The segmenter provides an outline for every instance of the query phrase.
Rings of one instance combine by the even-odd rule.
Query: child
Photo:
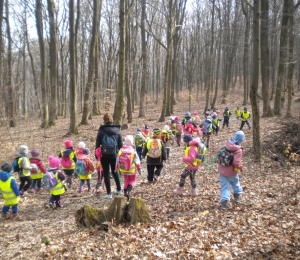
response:
[[[69,187],[71,187],[72,181],[72,176],[74,172],[76,160],[77,160],[76,155],[76,154],[73,149],[73,146],[72,141],[68,140],[65,140],[64,142],[66,150],[60,152],[58,156],[60,159],[61,157],[61,162],[62,168],[64,172],[67,177],[66,183],[67,183]]]
[[[144,130],[143,128],[142,134],[146,140],[149,140],[151,138],[152,134],[153,133],[149,130],[149,126],[147,125],[145,125]]]
[[[144,144],[146,143],[146,139],[145,138],[140,130],[141,129],[137,129],[137,131],[135,135],[134,140],[136,151],[141,162],[141,156]]]
[[[198,114],[199,113],[195,111],[193,114],[192,120],[194,124],[195,124],[197,128],[200,126],[201,122],[201,120]]]
[[[200,126],[201,128],[203,139],[203,141],[206,137],[207,138],[206,147],[209,148],[210,138],[211,135],[213,131],[216,127],[213,123],[212,120],[211,116],[207,116],[207,117]]]
[[[86,148],[86,144],[82,141],[81,140],[78,144],[78,148],[76,150],[76,156],[77,158],[78,154],[83,154],[83,149]]]
[[[29,159],[31,164],[37,165],[36,166],[37,169],[33,169],[30,171],[32,180],[31,190],[29,190],[29,192],[34,193],[36,192],[35,187],[37,183],[37,191],[42,191],[41,182],[43,175],[46,171],[46,170],[41,160],[38,158],[40,154],[38,150],[34,149],[31,150],[31,156],[33,156]]]
[[[186,145],[186,147],[184,155],[183,160],[185,163],[184,167],[185,167],[183,172],[181,175],[179,186],[173,191],[175,194],[182,195],[186,177],[190,175],[191,185],[191,196],[197,196],[197,192],[196,185],[195,175],[200,166],[200,161],[197,159],[198,149],[197,147],[200,145],[200,139],[198,138],[193,139],[191,135],[184,135],[183,140]]]
[[[249,123],[250,115],[251,117],[250,112],[247,111],[247,107],[244,107],[244,112],[241,113],[241,123],[240,130],[242,130],[245,123],[246,123],[249,129],[251,129],[251,124]]]
[[[218,117],[220,113],[220,109],[219,111],[217,106],[215,106],[213,110],[213,113],[214,111],[217,115]]]
[[[19,188],[21,196],[23,196],[25,193],[30,187],[32,183],[32,179],[30,175],[30,170],[35,169],[36,167],[36,165],[31,165],[28,156],[28,147],[25,145],[21,145],[19,148],[19,154],[16,155],[16,158],[18,158],[18,164],[20,169],[19,173],[20,183]]]
[[[219,125],[219,119],[216,112],[214,112],[211,114],[212,120],[213,125],[214,123],[215,129],[214,127],[213,132],[215,132],[216,135],[218,135]]]
[[[196,135],[200,136],[200,132],[191,122],[187,122],[187,123],[184,129],[184,134],[186,134],[184,135],[189,134],[193,136]]]
[[[59,170],[60,160],[57,158],[53,156],[49,156],[48,159],[49,165],[49,169],[48,167],[47,172],[52,172],[54,175],[58,183],[54,186],[50,188],[50,193],[51,195],[49,200],[49,204],[50,208],[54,208],[54,202],[56,206],[56,208],[58,208],[62,207],[62,204],[61,195],[65,193],[65,188],[63,184],[63,182],[65,179],[65,175]]]
[[[242,187],[241,187],[239,182],[238,171],[243,172],[243,166],[241,161],[242,159],[243,148],[242,148],[241,144],[245,139],[245,134],[241,131],[237,131],[235,134],[233,139],[228,139],[225,145],[227,150],[233,152],[233,158],[232,165],[228,166],[224,166],[220,164],[218,166],[218,171],[220,180],[221,190],[221,203],[220,208],[225,210],[231,208],[229,204],[230,196],[230,187],[231,185],[234,192],[234,199],[236,203],[242,201],[241,195],[243,191]],[[219,152],[223,147],[222,147],[217,151]]]
[[[95,189],[96,194],[99,194],[102,183],[103,176],[102,171],[101,159],[102,149],[100,145],[95,151],[96,165],[98,179],[97,177],[97,183]]]
[[[240,120],[239,119],[241,115],[241,112],[239,107],[238,105],[236,111],[235,109],[236,119]]]
[[[124,179],[124,197],[125,195],[129,201],[130,198],[130,193],[135,184],[136,180],[136,174],[137,170],[141,175],[140,162],[139,158],[134,148],[133,140],[133,136],[128,134],[125,138],[124,144],[118,153],[118,155],[116,161],[116,170],[119,170],[122,175],[123,175]]]
[[[164,129],[162,132],[162,140],[165,146],[166,151],[167,155],[167,160],[169,160],[169,158],[171,147],[171,143],[172,143],[174,139],[174,135],[173,135],[171,130],[170,130],[168,125],[166,125],[165,124]]]
[[[156,127],[153,131],[153,136],[147,143],[144,147],[142,154],[143,157],[147,156],[146,162],[147,164],[147,170],[148,174],[147,176],[148,182],[149,184],[153,182],[153,180],[157,181],[163,168],[163,161],[167,160],[166,155],[165,147],[161,139],[161,130],[157,128]]]
[[[223,122],[223,129],[225,126],[229,127],[229,119],[232,114],[229,109],[228,106],[226,106],[224,111],[223,114],[223,119],[224,117]]]
[[[179,147],[180,147],[181,139],[182,129],[183,127],[178,116],[175,116],[173,123],[172,121],[173,125],[173,129],[172,131],[175,136],[176,142]]]
[[[84,173],[85,174],[79,174],[80,182],[79,192],[82,193],[84,190],[84,184],[85,180],[86,180],[88,188],[88,191],[91,191],[91,185],[90,178],[91,180],[91,175],[94,171],[94,167],[93,164],[88,155],[89,155],[90,151],[88,148],[83,148],[82,150],[82,154],[77,155],[76,170],[77,174],[78,172],[78,166],[81,162],[79,161],[83,161],[86,165],[84,166],[87,166],[83,169]]]
[[[0,179],[0,189],[4,200],[4,204],[2,210],[2,218],[5,219],[9,219],[8,212],[10,208],[11,206],[12,208],[13,218],[18,220],[22,218],[21,217],[18,212],[18,202],[20,198],[20,193],[15,179],[12,175],[12,167],[10,164],[6,163],[5,164],[1,166]]]

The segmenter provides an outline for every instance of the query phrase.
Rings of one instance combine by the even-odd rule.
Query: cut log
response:
[[[153,222],[152,218],[148,211],[145,203],[143,199],[139,198],[131,198],[129,202],[127,202],[127,198],[122,196],[115,197],[108,209],[102,209],[94,208],[87,204],[82,207],[75,212],[75,219],[77,224],[86,227],[96,226],[100,226],[104,223],[110,222],[114,219],[117,224],[124,222],[132,224],[141,223],[149,223]]]

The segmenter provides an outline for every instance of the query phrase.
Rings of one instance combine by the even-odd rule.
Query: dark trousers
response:
[[[148,181],[153,181],[153,179],[154,175],[159,176],[160,176],[161,170],[162,172],[163,164],[155,165],[151,165],[147,164],[147,169],[148,175],[147,177]]]
[[[103,169],[103,175],[106,188],[107,192],[107,194],[109,194],[111,193],[110,176],[110,169],[111,167],[112,174],[115,181],[117,187],[117,191],[121,191],[120,180],[118,173],[115,170],[116,162],[116,158],[103,158],[102,156],[101,160],[101,164]]]
[[[22,176],[24,177],[20,177],[20,183],[19,190],[23,192],[27,191],[31,185],[32,183],[32,178],[29,176]]]
[[[189,176],[190,176],[190,179],[192,188],[196,188],[196,186],[195,175],[197,170],[191,170],[187,168],[186,167],[181,175],[179,186],[182,187],[184,187],[186,177]]]
[[[141,156],[143,148],[142,146],[141,146],[136,146],[136,151],[141,162],[142,158]]]
[[[229,124],[229,118],[224,117],[223,124],[223,129],[226,125],[228,128]]]
[[[36,184],[38,189],[39,188],[40,190],[41,186],[41,179],[36,179],[32,180],[32,183],[31,188],[35,189]]]
[[[54,195],[52,193],[49,201],[49,204],[54,204],[55,201],[56,207],[61,207],[61,195]]]
[[[66,176],[66,183],[70,185],[72,184],[72,176],[74,172],[74,169],[68,170],[65,169],[63,170]]]
[[[240,131],[241,129],[242,131],[244,124],[245,126],[245,122],[246,123],[250,130],[251,126],[249,122],[250,121],[241,121]]]

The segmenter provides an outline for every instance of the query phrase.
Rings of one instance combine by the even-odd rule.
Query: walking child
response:
[[[173,191],[175,194],[182,195],[183,191],[183,188],[185,184],[185,180],[187,176],[190,176],[191,184],[191,193],[190,191],[191,196],[197,196],[197,190],[195,176],[197,171],[200,167],[200,161],[197,157],[198,153],[198,148],[200,144],[200,139],[198,138],[193,139],[191,135],[184,135],[183,140],[186,145],[186,146],[183,159],[184,165],[184,170],[180,178],[179,186]]]
[[[36,165],[36,167],[30,171],[32,180],[31,188],[29,191],[29,192],[34,193],[36,192],[36,184],[37,186],[37,191],[41,191],[42,190],[41,181],[44,173],[46,173],[46,170],[44,165],[40,159],[38,158],[40,154],[38,150],[34,149],[32,149],[31,152],[31,158],[29,159],[31,164],[32,165]]]
[[[152,132],[150,130],[148,125],[145,125],[143,131],[142,129],[142,134],[146,140],[149,140],[151,138],[152,134]]]
[[[212,120],[213,125],[214,123],[215,129],[214,127],[213,132],[215,132],[216,135],[218,135],[219,127],[219,119],[216,112],[214,112],[211,114]]]
[[[12,208],[13,218],[18,220],[22,218],[21,217],[18,212],[18,204],[20,197],[20,193],[15,179],[12,175],[12,167],[10,164],[6,163],[1,166],[0,179],[0,189],[4,200],[4,204],[2,208],[2,219],[8,219],[11,217],[7,214],[11,206]]]
[[[229,127],[229,121],[230,117],[232,114],[229,109],[228,106],[226,106],[224,111],[223,112],[223,119],[224,117],[223,122],[223,129],[225,126]]]
[[[167,157],[166,156],[166,152],[165,147],[162,141],[161,140],[161,130],[157,128],[156,127],[153,131],[153,136],[147,143],[144,147],[142,154],[143,157],[147,156],[146,162],[147,164],[147,170],[148,174],[147,177],[148,183],[152,183],[154,180],[157,181],[160,175],[164,165],[163,166],[163,161],[166,161]]]
[[[243,131],[237,131],[235,134],[233,139],[231,138],[227,140],[225,146],[227,149],[220,153],[224,146],[218,149],[218,153],[221,156],[219,160],[218,170],[221,188],[220,209],[226,210],[232,207],[229,203],[230,199],[230,186],[232,187],[234,194],[234,201],[237,203],[241,202],[242,200],[241,194],[243,193],[243,189],[240,184],[239,180],[238,171],[243,172],[242,157],[243,149],[241,143],[245,140],[245,136]],[[227,158],[228,163],[224,164],[223,161]]]
[[[236,119],[238,119],[239,121],[241,114],[240,108],[238,105],[236,111],[235,109]]]
[[[173,123],[172,121],[173,126],[173,130],[172,131],[175,136],[175,139],[178,146],[180,146],[181,142],[181,138],[183,126],[178,116],[175,116]]]
[[[73,150],[73,146],[72,141],[68,140],[64,140],[65,150],[60,152],[58,156],[60,159],[61,157],[61,165],[64,172],[67,178],[66,181],[66,185],[67,183],[70,188],[72,184],[72,176],[74,173],[76,161],[77,160],[75,151]]]
[[[141,129],[137,129],[134,139],[135,147],[137,153],[140,160],[140,161],[142,160],[141,156],[144,144],[147,142],[145,137],[143,135],[141,131],[139,130]]]
[[[242,130],[245,123],[246,123],[249,129],[251,129],[251,124],[249,122],[250,117],[251,117],[250,113],[247,109],[247,107],[244,107],[244,110],[241,114],[241,123],[240,130]]]
[[[57,184],[54,186],[50,187],[50,195],[49,204],[50,208],[54,208],[54,202],[57,209],[61,207],[62,207],[62,202],[61,195],[65,193],[65,188],[63,184],[63,182],[65,179],[65,175],[59,170],[60,160],[57,158],[53,156],[49,156],[48,159],[49,165],[49,169],[48,167],[47,172],[51,172],[54,176]]]
[[[170,130],[168,125],[166,125],[165,124],[164,129],[162,132],[162,140],[165,146],[166,152],[167,160],[169,160],[169,157],[171,149],[171,144],[173,141],[175,137],[174,136],[172,133],[172,131]]]
[[[136,172],[140,173],[141,175],[140,161],[137,153],[134,148],[134,144],[133,137],[132,135],[127,135],[125,138],[124,144],[120,150],[119,149],[118,155],[116,161],[116,170],[119,170],[124,179],[124,194],[128,199],[129,201],[130,197],[130,193],[135,184],[136,180]]]
[[[88,191],[91,191],[91,174],[95,173],[94,172],[94,167],[92,162],[89,157],[90,150],[87,148],[83,148],[81,153],[77,155],[77,159],[75,169],[76,174],[78,174],[80,181],[80,183],[79,192],[82,193],[84,192],[84,186],[85,180],[87,183]]]

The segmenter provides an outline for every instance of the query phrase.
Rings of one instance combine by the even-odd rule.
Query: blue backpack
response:
[[[202,128],[201,127],[202,132],[207,134],[211,134],[213,129],[212,130],[213,126],[212,128],[212,122],[208,122],[206,119],[203,123]]]
[[[84,161],[86,160],[79,160],[77,159],[75,167],[75,171],[77,175],[88,175],[88,171],[86,162]]]
[[[102,154],[107,155],[117,154],[117,142],[114,136],[115,135],[108,135],[106,132],[102,140]]]
[[[12,171],[15,172],[20,172],[22,168],[20,166],[18,162],[18,160],[23,156],[18,156],[20,157],[16,157],[13,162],[12,165]]]

